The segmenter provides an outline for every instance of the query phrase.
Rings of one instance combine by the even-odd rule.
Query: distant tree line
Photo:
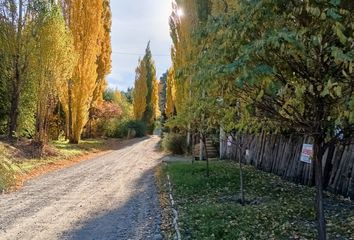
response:
[[[78,143],[85,127],[89,120],[92,109],[99,107],[103,100],[103,92],[106,86],[105,78],[111,71],[111,43],[110,39],[111,19],[110,0],[94,0],[90,1],[78,0],[61,0],[57,1],[41,0],[37,1],[29,0],[0,0],[0,127],[0,133],[6,133],[9,138],[13,139],[23,136],[33,138],[33,142],[40,150],[47,143],[54,127],[60,128],[71,143]],[[60,124],[53,124],[58,120]]]

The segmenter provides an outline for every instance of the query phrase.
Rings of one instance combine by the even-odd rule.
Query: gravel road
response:
[[[162,239],[159,231],[160,215],[158,200],[154,182],[154,167],[160,162],[162,155],[154,149],[160,138],[154,137],[135,139],[123,142],[119,148],[108,154],[79,163],[71,167],[47,174],[27,182],[23,188],[17,192],[5,195],[0,195],[0,239],[12,240],[19,239],[23,240],[48,239],[73,239],[77,240],[120,239],[151,239],[155,240]]]

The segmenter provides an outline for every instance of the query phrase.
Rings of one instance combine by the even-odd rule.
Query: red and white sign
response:
[[[313,155],[313,145],[311,144],[303,144],[300,160],[300,161],[311,164],[312,159]]]

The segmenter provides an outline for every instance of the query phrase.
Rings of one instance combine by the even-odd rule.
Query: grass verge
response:
[[[183,239],[296,239],[316,239],[316,232],[314,202],[314,189],[312,188],[283,181],[277,176],[259,171],[250,166],[245,166],[244,170],[246,199],[249,204],[243,206],[238,203],[239,181],[239,173],[238,168],[235,164],[228,162],[211,162],[211,176],[206,178],[205,163],[195,162],[197,163],[173,163],[163,167],[163,173],[169,172],[172,181],[174,198],[178,206],[180,226]],[[354,203],[348,200],[331,195],[326,193],[325,204],[329,239],[354,239]]]
[[[25,180],[32,178],[41,174],[74,164],[76,162],[83,160],[82,158],[89,154],[96,153],[109,149],[109,147],[112,143],[105,140],[90,139],[92,140],[84,140],[79,143],[81,144],[74,145],[70,144],[66,141],[56,141],[51,143],[48,147],[50,154],[48,154],[44,157],[40,158],[33,158],[28,155],[29,143],[19,143],[13,146],[4,142],[0,142],[0,192],[12,190],[21,186]]]
[[[0,154],[0,193],[14,185],[16,181],[15,173],[15,169],[12,162],[4,155],[6,154]],[[6,151],[4,147],[0,145],[0,152],[5,153],[5,151]]]
[[[161,208],[161,221],[160,228],[162,232],[164,237],[163,239],[173,239],[174,233],[172,218],[173,218],[172,213],[172,209],[170,204],[169,191],[167,183],[167,176],[165,173],[163,165],[159,165],[156,170],[155,174],[156,184],[158,189],[159,197],[159,201]]]
[[[90,140],[86,140],[82,141],[78,144],[69,144],[68,141],[55,141],[50,144],[50,147],[54,150],[55,154],[51,155],[41,158],[30,158],[32,159],[23,158],[17,159],[14,161],[16,165],[21,172],[29,172],[38,167],[45,165],[52,164],[60,160],[69,160],[79,156],[82,156],[89,153],[98,152],[104,148],[105,142],[104,140],[99,140],[94,139]]]

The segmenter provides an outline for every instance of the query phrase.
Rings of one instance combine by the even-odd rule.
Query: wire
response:
[[[143,56],[146,54],[144,53],[140,53],[142,54],[136,53],[120,52],[112,51],[112,54],[121,55],[139,56]],[[155,57],[170,57],[170,55],[168,54],[151,54]]]

